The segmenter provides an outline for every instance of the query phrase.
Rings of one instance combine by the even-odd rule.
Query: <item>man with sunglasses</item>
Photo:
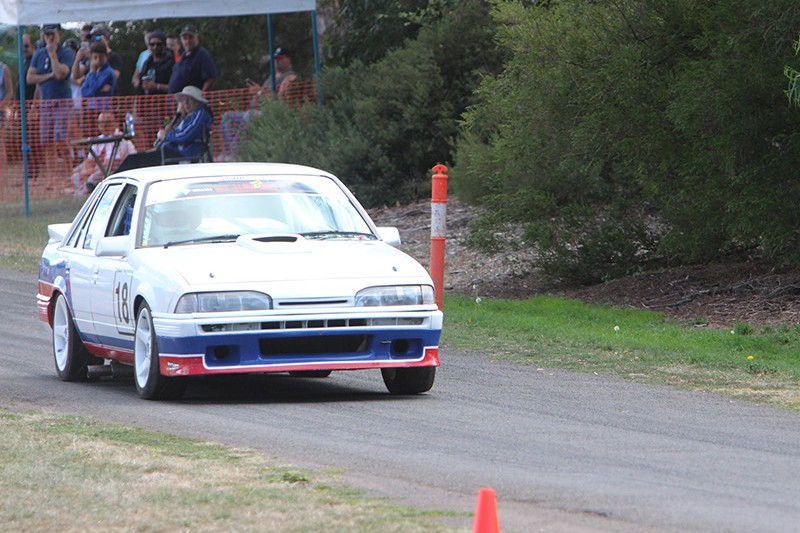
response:
[[[145,61],[140,71],[137,94],[166,94],[168,90],[170,79],[175,63],[172,54],[167,52],[166,43],[166,34],[160,30],[155,30],[149,33],[148,44],[150,55]]]

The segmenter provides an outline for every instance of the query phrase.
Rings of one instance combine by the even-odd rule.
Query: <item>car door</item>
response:
[[[94,292],[96,296],[92,302],[92,314],[97,334],[102,344],[109,349],[132,350],[134,329],[133,304],[131,296],[132,269],[127,262],[127,256],[104,256],[95,258],[95,275]],[[130,183],[124,185],[114,204],[108,218],[108,223],[104,229],[103,237],[130,235],[137,192],[137,187]]]
[[[98,345],[102,344],[93,309],[98,299],[102,296],[103,286],[98,287],[98,282],[100,270],[99,259],[95,254],[95,249],[100,238],[105,234],[113,208],[122,189],[122,183],[114,183],[105,187],[79,232],[71,254],[70,267],[70,285],[74,316],[78,327],[85,342]]]

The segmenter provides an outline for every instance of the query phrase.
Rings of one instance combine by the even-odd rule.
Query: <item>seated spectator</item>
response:
[[[74,168],[72,173],[73,193],[76,197],[88,194],[105,177],[95,157],[88,155],[86,159]],[[97,157],[111,172],[124,160],[131,154],[136,154],[136,148],[130,140],[122,140],[119,144],[113,161],[111,161],[111,155],[114,146],[114,142],[96,143],[94,150]],[[112,112],[106,111],[99,114],[97,119],[98,123],[99,137],[103,138],[123,134],[118,128],[118,122]]]
[[[180,93],[174,94],[178,105],[176,120],[164,129],[158,131],[156,149],[128,156],[117,171],[160,165],[163,159],[180,158],[198,158],[202,156],[206,148],[206,138],[211,132],[213,120],[210,110],[207,106],[208,102],[203,96],[199,88],[192,86],[186,86]]]
[[[233,111],[224,113],[221,122],[223,141],[223,150],[220,160],[232,160],[238,143],[239,137],[252,117],[260,115],[261,101],[264,96],[272,97],[276,95],[281,101],[285,98],[291,83],[298,79],[292,68],[292,63],[288,51],[282,47],[277,47],[274,53],[275,69],[275,81],[274,85],[271,74],[264,83],[260,85],[248,80],[248,88],[251,95],[250,109],[246,111]],[[276,90],[273,94],[273,85]]]

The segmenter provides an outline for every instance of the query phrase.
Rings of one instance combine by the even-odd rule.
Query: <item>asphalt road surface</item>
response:
[[[34,276],[0,271],[0,406],[70,413],[264,451],[281,462],[308,468],[344,468],[346,480],[376,496],[389,496],[420,507],[462,512],[450,522],[469,531],[478,488],[491,487],[497,491],[501,531],[630,532],[636,531],[757,532],[800,531],[800,415],[719,396],[637,384],[606,377],[565,372],[495,361],[480,353],[443,349],[441,367],[431,394],[401,399],[386,393],[378,371],[335,373],[328,379],[301,379],[275,375],[197,381],[181,402],[157,403],[138,400],[132,381],[71,384],[56,380],[48,330],[36,317]]]

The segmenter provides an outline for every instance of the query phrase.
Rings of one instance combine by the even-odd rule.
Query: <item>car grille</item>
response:
[[[243,331],[305,330],[337,328],[376,327],[411,326],[420,326],[424,324],[425,317],[398,317],[352,318],[336,318],[268,321],[245,323],[204,324],[201,327],[204,332],[211,333]]]

